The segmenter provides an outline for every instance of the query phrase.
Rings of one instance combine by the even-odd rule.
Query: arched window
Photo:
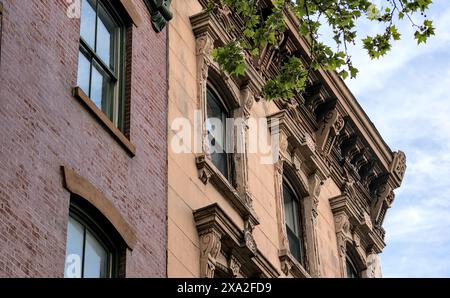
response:
[[[290,252],[301,264],[304,264],[304,253],[303,237],[302,233],[303,231],[301,215],[302,214],[300,198],[294,190],[290,182],[286,179],[284,179],[283,184],[283,190],[284,210],[286,229]]]
[[[126,28],[117,10],[110,1],[98,0],[82,0],[81,5],[80,36],[80,42],[77,84],[93,102],[119,129],[123,130],[124,104],[124,92],[125,34]]]
[[[211,160],[216,167],[223,175],[227,180],[231,180],[232,170],[232,162],[231,153],[228,153],[228,148],[230,140],[230,133],[227,129],[226,119],[232,117],[230,110],[227,107],[225,103],[213,87],[210,84],[207,89],[207,115],[206,128],[211,152]]]
[[[119,277],[119,259],[125,251],[125,245],[115,230],[102,214],[91,205],[72,194],[67,232],[66,253],[66,257],[64,277],[69,278],[106,278]]]

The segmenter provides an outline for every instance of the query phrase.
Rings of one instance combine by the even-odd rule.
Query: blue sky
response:
[[[388,212],[384,225],[387,232],[386,239],[387,246],[381,256],[384,277],[450,277],[450,42],[450,2],[446,0],[435,0],[428,17],[434,20],[436,29],[436,36],[430,39],[427,44],[418,46],[412,37],[412,30],[406,21],[399,27],[402,34],[402,41],[394,43],[392,52],[379,60],[371,61],[359,44],[351,50],[354,62],[361,72],[356,79],[347,80],[348,85],[393,151],[400,149],[406,153],[408,168],[401,188],[396,191],[396,198],[392,208]],[[381,31],[377,25],[362,22],[359,27],[364,32],[370,34]]]

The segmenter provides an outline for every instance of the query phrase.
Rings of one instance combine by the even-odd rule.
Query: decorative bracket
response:
[[[319,125],[319,129],[316,133],[317,143],[318,150],[326,156],[328,156],[332,149],[337,137],[343,128],[345,123],[343,118],[336,109],[332,109],[326,113],[323,119]]]
[[[279,273],[267,259],[262,254],[257,247],[252,234],[253,225],[248,220],[245,224],[244,229],[238,227],[218,204],[214,203],[194,211],[193,215],[200,241],[200,267],[201,277],[214,277],[214,271],[218,265],[229,269],[235,277],[241,272],[246,276],[278,277]],[[219,253],[224,253],[228,254],[226,264],[220,263]]]
[[[144,0],[147,7],[150,11],[153,29],[158,33],[162,31],[169,21],[173,18],[173,14],[170,10],[170,7],[172,0]]]
[[[200,233],[200,278],[213,278],[216,264],[216,259],[221,247],[221,235],[215,230],[211,229]]]

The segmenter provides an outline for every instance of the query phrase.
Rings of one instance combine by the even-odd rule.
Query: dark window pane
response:
[[[296,234],[287,226],[286,227],[289,245],[289,248],[291,253],[300,263],[302,262],[301,257],[301,251],[300,240]]]
[[[298,235],[299,233],[299,211],[297,199],[295,197],[289,186],[284,183],[283,186],[283,194],[285,210],[285,217],[286,223],[291,229],[294,233]]]
[[[208,135],[208,140],[211,147],[211,158],[213,163],[224,176],[229,180],[229,156],[226,152],[226,138],[227,134],[226,125],[226,120],[228,117],[227,111],[217,96],[209,89],[207,89],[207,116],[206,127]]]
[[[91,233],[87,231],[86,236],[85,251],[84,274],[84,278],[103,278],[107,277],[107,260],[108,262],[107,252],[100,243]]]
[[[89,46],[93,49],[95,48],[95,35],[96,11],[95,6],[96,8],[96,0],[83,0],[82,3],[81,10],[80,33],[80,35]]]
[[[289,248],[292,255],[300,262],[302,262],[301,258],[301,240],[300,217],[300,211],[298,199],[288,184],[285,181],[283,184],[283,191],[284,207],[286,227],[287,235],[289,244]]]
[[[89,84],[90,78],[90,63],[89,61],[84,54],[80,51],[79,53],[78,72],[77,84],[84,92],[86,95],[90,96]]]
[[[67,232],[66,253],[66,260],[65,264],[64,277],[77,278],[81,278],[82,268],[83,249],[84,237],[84,228],[79,222],[74,219],[70,217],[69,220]]]
[[[347,278],[358,278],[358,275],[356,270],[352,263],[348,260],[347,260],[346,264],[347,274]]]
[[[216,118],[220,119],[222,118],[222,114],[225,113],[225,109],[222,106],[218,98],[213,94],[211,90],[208,89],[207,96],[208,94],[207,100],[208,98],[207,110],[208,118]]]
[[[213,163],[222,174],[222,175],[228,179],[228,161],[227,154],[225,153],[213,153],[212,152],[211,157]]]

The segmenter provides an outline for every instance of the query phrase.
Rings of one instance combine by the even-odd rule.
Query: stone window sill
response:
[[[111,135],[126,151],[133,158],[136,154],[136,149],[134,145],[130,141],[113,123],[93,102],[81,89],[80,87],[74,87],[73,90],[73,96],[82,103],[85,108],[102,124]]]
[[[294,278],[308,278],[312,277],[310,275],[288,250],[282,250],[281,252],[280,250],[279,258],[282,265],[282,270],[287,276],[290,272]]]
[[[239,194],[237,190],[230,183],[215,166],[210,159],[206,157],[207,156],[203,154],[196,157],[196,162],[197,168],[199,172],[199,178],[205,185],[209,182],[218,189],[220,193],[226,197],[231,204],[238,212],[244,219],[248,219],[254,226],[259,224],[259,221],[250,203],[249,204],[250,199],[246,198]]]

